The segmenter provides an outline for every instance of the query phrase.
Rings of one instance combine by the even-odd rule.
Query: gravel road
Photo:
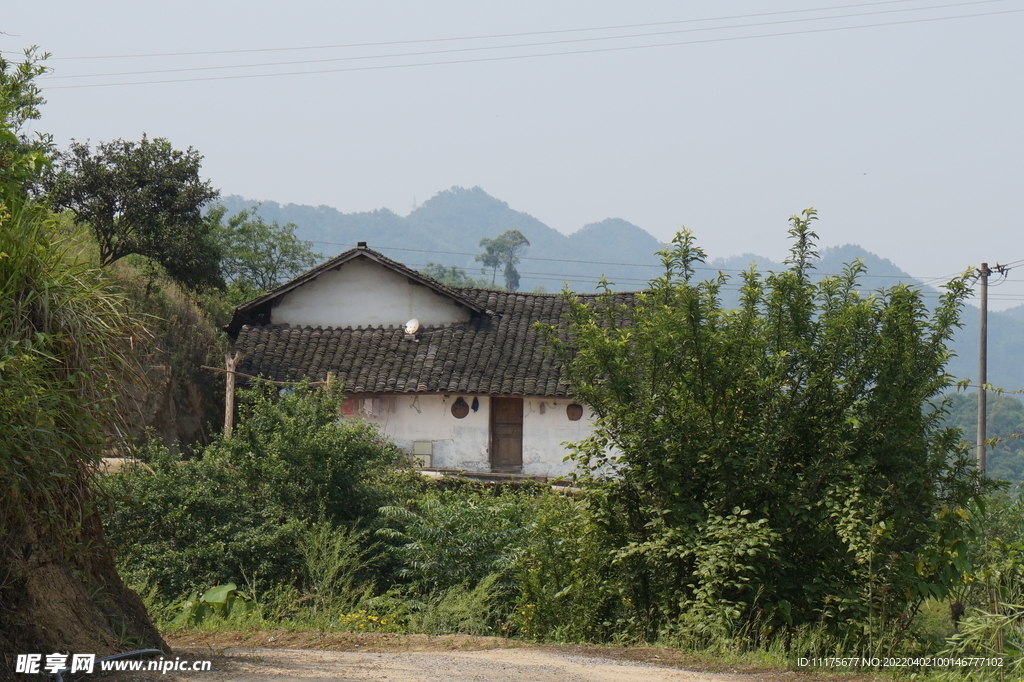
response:
[[[566,653],[546,648],[525,648],[467,651],[376,653],[282,649],[248,649],[220,652],[228,665],[217,666],[222,670],[188,675],[195,682],[307,682],[317,680],[336,682],[376,681],[399,682],[502,682],[507,681],[548,682],[750,682],[749,676],[693,672],[643,663]],[[178,649],[175,654],[194,654],[197,659],[202,653]]]
[[[823,676],[811,671],[790,671],[749,665],[734,667],[715,660],[696,658],[678,650],[646,646],[617,647],[609,646],[543,645],[497,637],[404,635],[384,633],[279,630],[218,632],[181,631],[165,633],[165,639],[174,651],[172,656],[189,661],[211,660],[211,672],[187,672],[118,674],[94,682],[350,682],[362,681],[411,682],[502,682],[506,681],[539,682],[822,682],[875,682],[866,676]]]

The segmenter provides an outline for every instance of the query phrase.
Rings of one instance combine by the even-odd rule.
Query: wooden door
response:
[[[523,398],[505,398],[491,397],[490,402],[490,427],[491,435],[490,450],[491,470],[501,472],[520,472],[522,467],[523,417]]]

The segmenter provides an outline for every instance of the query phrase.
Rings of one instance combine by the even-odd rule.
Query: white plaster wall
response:
[[[432,468],[489,472],[489,398],[479,396],[479,409],[458,420],[450,413],[451,405],[460,395],[445,396],[435,395],[412,396],[402,395],[385,397],[381,402],[382,409],[378,415],[359,413],[359,417],[382,426],[384,432],[402,449],[411,452],[415,441],[432,441]],[[592,414],[585,405],[583,417],[575,422],[568,419],[565,408],[573,401],[566,399],[555,400],[526,398],[524,402],[523,441],[523,474],[553,477],[569,474],[575,464],[562,461],[569,451],[562,443],[585,439],[592,431]],[[470,406],[475,396],[461,396]]]
[[[410,319],[418,319],[422,326],[440,326],[467,322],[470,318],[470,311],[427,287],[410,283],[405,276],[371,261],[357,258],[323,274],[281,297],[271,313],[272,323],[297,326],[332,327],[373,327],[405,324]]]
[[[464,419],[456,419],[450,412],[451,405],[459,396],[424,395],[420,396],[399,395],[382,399],[384,407],[379,415],[362,415],[368,422],[380,424],[387,435],[402,449],[411,453],[414,441],[429,441],[433,443],[432,468],[443,468],[485,472],[490,470],[488,453],[489,445],[489,424],[486,398],[479,398],[480,406],[476,412],[471,411]],[[472,404],[472,396],[463,396],[468,404]]]
[[[562,462],[570,450],[562,443],[578,441],[590,436],[592,432],[592,412],[584,404],[583,415],[578,421],[569,421],[565,408],[574,401],[567,399],[541,399],[525,398],[524,403],[523,446],[523,473],[555,477],[571,473],[576,465],[572,462]]]

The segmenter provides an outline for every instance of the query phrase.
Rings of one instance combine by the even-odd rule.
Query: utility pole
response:
[[[991,273],[987,263],[982,263],[978,272],[980,280],[980,315],[978,397],[978,405],[976,444],[977,469],[983,476],[986,471],[986,444],[987,396],[985,386],[987,382],[987,324],[988,278]]]
[[[980,279],[979,371],[978,384],[977,447],[976,453],[978,470],[983,476],[986,471],[986,448],[987,392],[985,387],[987,383],[987,327],[988,305],[988,279],[993,271],[1004,276],[1009,269],[1005,266],[998,264],[991,270],[987,263],[982,263],[977,272]]]

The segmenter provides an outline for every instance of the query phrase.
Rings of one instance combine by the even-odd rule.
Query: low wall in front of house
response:
[[[487,396],[453,395],[413,395],[355,396],[342,407],[345,418],[361,418],[378,425],[401,448],[412,453],[415,442],[430,442],[432,453],[431,468],[458,469],[483,472],[490,471],[489,449],[490,445],[490,401]],[[557,477],[572,472],[574,463],[562,461],[569,452],[563,443],[582,440],[592,433],[592,417],[589,409],[584,405],[582,418],[574,422],[568,418],[566,408],[573,400],[524,398],[523,413],[523,474]],[[461,420],[451,414],[451,406],[460,397],[471,406],[475,397],[478,402],[477,411],[472,410]]]

